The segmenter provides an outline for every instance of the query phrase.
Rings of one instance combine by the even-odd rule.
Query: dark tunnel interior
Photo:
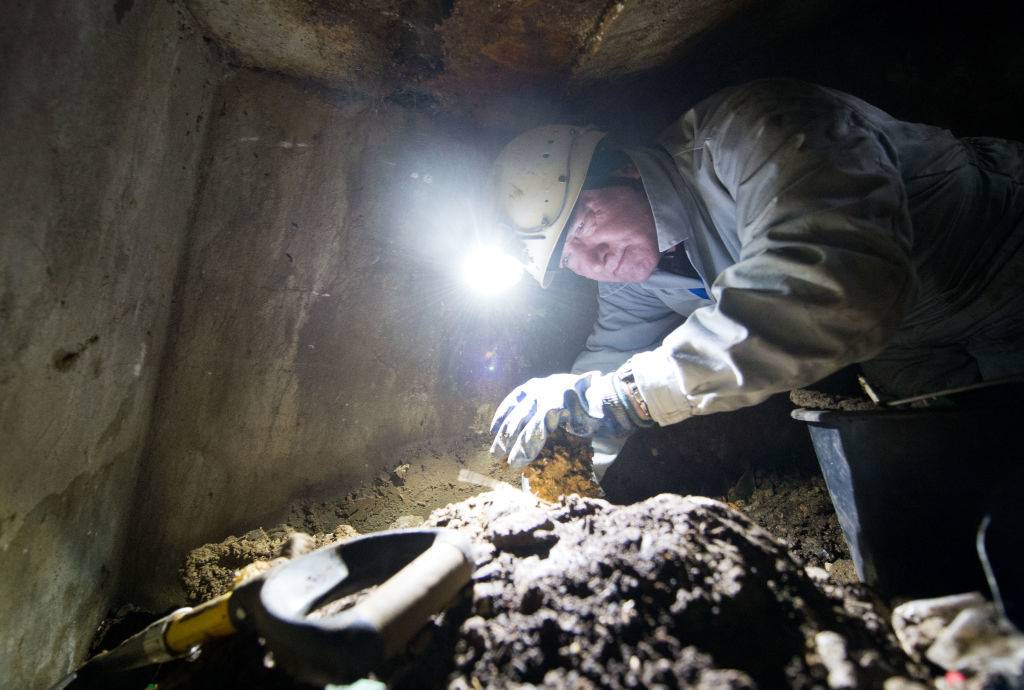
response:
[[[994,2],[968,7],[929,2],[762,2],[386,0],[187,0],[92,2],[12,0],[0,10],[0,437],[6,477],[0,488],[0,679],[5,687],[50,688],[90,656],[167,612],[226,592],[239,571],[382,530],[449,526],[489,549],[468,590],[374,681],[392,687],[790,687],[982,688],[1024,682],[1024,643],[1019,631],[999,628],[1014,677],[986,687],[993,645],[946,668],[892,622],[892,608],[906,600],[860,582],[871,567],[843,531],[865,517],[875,485],[853,488],[858,508],[836,512],[808,426],[790,413],[807,403],[783,390],[759,404],[635,432],[599,483],[606,501],[571,497],[536,506],[519,473],[489,456],[491,418],[504,395],[526,380],[569,371],[599,316],[595,282],[562,270],[545,290],[528,277],[507,294],[487,299],[470,293],[458,272],[465,250],[504,231],[492,222],[491,165],[517,133],[550,123],[597,127],[624,145],[646,146],[690,108],[725,88],[761,79],[797,79],[851,94],[903,121],[949,129],[954,136],[1024,141],[1024,9]],[[1006,488],[991,516],[992,562],[1011,580],[1019,498],[1011,466],[1021,458],[1010,418],[988,413],[942,444],[966,448],[948,483]],[[262,651],[245,635],[212,649],[196,666],[121,678],[126,687],[310,687],[262,666]],[[813,385],[821,400],[865,399],[854,363]],[[888,509],[943,480],[923,463],[921,481],[877,490]],[[920,565],[942,595],[946,566]],[[1020,388],[976,404],[1018,405]],[[983,600],[994,599],[991,573],[975,582]],[[974,521],[964,550],[976,576]],[[647,542],[676,539],[677,559]],[[941,512],[967,515],[970,499],[964,497]],[[930,620],[982,605],[970,598]],[[760,653],[730,642],[761,638]],[[902,445],[882,440],[873,458]]]

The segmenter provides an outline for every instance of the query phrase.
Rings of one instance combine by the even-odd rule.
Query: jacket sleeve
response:
[[[896,155],[884,135],[872,129],[855,109],[823,89],[783,89],[783,96],[763,82],[757,89],[733,92],[694,134],[703,144],[700,163],[701,184],[715,184],[735,201],[740,259],[717,276],[711,288],[716,304],[699,308],[659,346],[632,359],[637,382],[657,423],[670,424],[690,416],[734,409],[758,403],[775,393],[809,384],[851,363],[867,360],[882,350],[897,327],[916,286],[910,255],[911,224]],[[684,117],[676,127],[696,127]]]
[[[572,368],[572,374],[596,370],[606,373],[615,370],[636,353],[652,349],[661,343],[665,336],[682,323],[685,317],[671,309],[654,295],[640,286],[632,284],[599,284],[598,316],[593,332],[588,338],[585,349],[577,358]]]

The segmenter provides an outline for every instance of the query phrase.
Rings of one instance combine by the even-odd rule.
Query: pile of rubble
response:
[[[991,607],[977,596],[897,608],[895,635],[883,610],[864,587],[837,584],[823,569],[798,565],[781,541],[726,504],[706,498],[665,494],[626,507],[572,495],[552,503],[507,486],[434,511],[424,525],[455,529],[470,537],[477,556],[472,586],[443,614],[436,617],[378,677],[387,688],[491,688],[876,688],[914,690],[931,687],[971,690],[988,687],[992,674],[975,657],[992,658],[992,644],[957,656],[949,647]],[[254,639],[240,636],[209,648],[198,662],[164,670],[161,687],[305,688],[274,667]],[[286,557],[349,533],[343,528],[336,536],[245,535],[220,552],[253,553],[257,541],[265,560]],[[200,591],[222,590],[226,561],[189,571]],[[943,674],[944,670],[962,662],[973,653],[975,674]],[[1023,644],[1005,656],[1011,664],[1021,662]],[[953,620],[958,638],[942,632]]]
[[[467,532],[480,550],[471,598],[442,617],[385,679],[393,687],[417,687],[428,675],[436,686],[455,688],[540,686],[588,688],[665,687],[745,688],[881,687],[887,680],[925,678],[924,670],[903,653],[873,603],[855,588],[842,588],[811,577],[792,560],[781,543],[742,514],[715,500],[666,494],[626,507],[574,496],[550,506],[516,491],[493,491],[434,512],[427,523]]]

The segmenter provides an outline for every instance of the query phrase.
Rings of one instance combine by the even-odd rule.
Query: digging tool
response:
[[[197,607],[180,609],[153,623],[112,650],[97,655],[55,686],[55,690],[91,682],[106,674],[193,655],[209,640],[251,630],[262,638],[280,666],[296,678],[312,684],[347,683],[364,676],[400,650],[432,615],[443,610],[471,577],[474,561],[470,544],[462,534],[440,528],[382,532],[331,545],[282,564]],[[379,586],[355,605],[334,616],[310,619],[309,614],[329,603],[375,585]]]

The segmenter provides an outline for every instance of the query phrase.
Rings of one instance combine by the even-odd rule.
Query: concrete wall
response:
[[[82,656],[117,587],[128,516],[167,328],[171,294],[189,220],[216,66],[201,38],[189,31],[174,3],[120,3],[7,1],[0,8],[0,363],[0,628],[0,683],[6,687],[46,687]]]
[[[475,196],[489,154],[467,147],[465,132],[447,132],[430,119],[386,102],[345,98],[282,77],[242,70],[222,87],[210,136],[209,165],[205,172],[169,357],[161,383],[147,467],[139,488],[130,600],[153,606],[181,600],[175,576],[186,552],[199,544],[280,520],[294,498],[322,495],[338,497],[394,460],[393,449],[433,437],[460,437],[482,429],[498,400],[529,371],[532,356],[567,367],[589,323],[590,299],[581,317],[579,339],[566,343],[568,300],[559,308],[540,309],[527,289],[519,302],[478,303],[469,297],[452,268],[474,235],[473,221],[481,219]],[[535,318],[552,318],[555,345],[536,349],[521,342]]]

